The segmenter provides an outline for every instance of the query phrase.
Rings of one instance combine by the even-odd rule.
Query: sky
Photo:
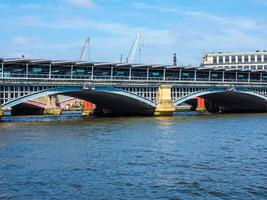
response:
[[[83,60],[115,62],[119,62],[122,53],[124,61],[130,50],[134,39],[137,34],[141,34],[141,62],[147,64],[171,64],[174,51],[177,55],[178,64],[185,65],[199,65],[204,52],[218,51],[227,52],[267,50],[267,0],[261,0],[134,0],[0,0],[0,57],[11,58],[24,56],[31,59],[55,59],[78,60],[85,37],[90,37],[90,44],[85,53]],[[139,52],[137,52],[134,62],[139,63]]]

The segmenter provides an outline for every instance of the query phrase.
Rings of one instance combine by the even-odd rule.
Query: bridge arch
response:
[[[217,110],[215,111],[230,112],[266,112],[267,110],[267,97],[262,94],[252,91],[239,89],[235,90],[219,89],[217,89],[213,90],[205,90],[192,93],[181,98],[173,102],[175,106],[187,102],[198,97],[202,97],[206,100],[206,104],[208,111],[212,111]]]
[[[130,111],[139,113],[139,112],[143,113],[150,112],[150,113],[154,112],[156,105],[153,101],[139,95],[122,90],[118,88],[104,87],[96,87],[85,89],[81,86],[75,87],[59,87],[51,88],[44,90],[34,92],[11,100],[7,102],[2,105],[2,109],[9,109],[15,106],[26,102],[26,101],[49,95],[55,95],[59,94],[74,97],[94,103],[102,109],[106,109],[110,112],[115,112],[116,110],[122,112],[126,112]]]

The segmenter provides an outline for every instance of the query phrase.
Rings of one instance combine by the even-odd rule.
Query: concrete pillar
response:
[[[1,107],[0,105],[0,119],[4,116],[4,112]]]
[[[172,86],[170,85],[160,85],[158,91],[158,103],[156,107],[154,115],[159,116],[169,116],[173,114],[176,110],[175,106],[173,104],[171,96],[171,90]]]
[[[61,107],[60,109],[57,105],[57,96],[55,95],[50,95],[52,96],[47,96],[46,99],[46,107],[44,111],[44,115],[60,115],[61,113]]]

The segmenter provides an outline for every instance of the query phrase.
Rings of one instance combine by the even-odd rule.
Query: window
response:
[[[225,63],[229,63],[229,56],[226,56],[225,59]]]
[[[242,56],[238,56],[238,63],[242,63]]]
[[[255,62],[255,55],[251,55],[251,62]]]
[[[244,62],[247,63],[248,63],[248,55],[245,55],[244,58]]]
[[[116,71],[115,74],[115,76],[124,76],[125,75],[124,71]]]
[[[257,62],[261,62],[261,55],[257,55],[256,63]]]
[[[260,65],[259,64],[258,69],[263,69],[263,67],[264,66]]]
[[[238,69],[243,69],[243,66],[238,66]]]
[[[83,69],[78,69],[74,72],[80,73],[84,73],[86,71]]]
[[[223,63],[223,57],[221,55],[219,58],[219,62],[220,64]]]
[[[213,57],[213,64],[217,63],[217,57]]]
[[[155,77],[159,77],[160,75],[160,73],[158,72],[152,72],[152,76]]]
[[[251,69],[255,70],[257,68],[255,67],[257,66],[253,65],[252,64]]]
[[[264,69],[267,69],[267,65],[266,66],[265,64]]]
[[[39,68],[36,67],[32,68],[32,73],[42,73],[42,68]]]
[[[264,62],[267,62],[267,55],[264,55]]]
[[[183,72],[182,74],[182,78],[183,77],[189,78],[189,73],[187,73]]]

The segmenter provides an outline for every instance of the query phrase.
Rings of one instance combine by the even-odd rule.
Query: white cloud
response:
[[[94,8],[96,5],[91,1],[93,0],[62,0],[65,2],[71,5],[79,7],[90,8]]]
[[[126,37],[133,37],[137,34],[141,34],[142,36],[146,38],[146,43],[150,45],[155,44],[153,45],[160,44],[172,44],[174,41],[172,30],[168,29],[153,29],[145,27],[139,26],[130,26],[125,24],[117,23],[113,23],[101,21],[97,21],[86,19],[88,18],[76,17],[64,18],[51,20],[46,18],[41,18],[33,16],[23,16],[18,18],[14,18],[12,24],[17,27],[17,26],[40,27],[42,28],[57,29],[81,30],[89,32],[94,31],[100,31],[109,34]]]
[[[11,39],[12,44],[20,46],[24,45],[23,46],[34,44],[34,45],[38,44],[39,40],[38,38],[34,37],[17,36],[16,36]]]
[[[26,3],[24,4],[19,5],[20,8],[27,9],[36,9],[41,8],[44,6],[40,4],[30,3]]]
[[[223,21],[224,19],[225,18],[215,15],[214,15],[199,11],[193,11],[184,9],[177,7],[167,7],[163,6],[146,4],[144,3],[135,2],[132,4],[134,8],[138,9],[147,10],[156,10],[161,12],[170,13],[174,13],[182,15],[190,16],[196,18],[203,18],[215,21]]]
[[[13,38],[12,39],[12,43],[16,45],[23,45],[29,43],[29,39],[23,36],[17,36]]]
[[[212,22],[213,23],[216,23],[211,25],[218,25],[218,26],[223,28],[232,27],[244,30],[249,30],[262,29],[262,26],[259,25],[263,23],[260,20],[241,17],[237,18],[232,18],[216,15],[201,11],[195,10],[188,10],[184,8],[183,9],[179,7],[170,7],[162,5],[151,5],[143,3],[135,2],[131,5],[136,9],[149,10],[155,10],[160,12],[171,13],[175,13],[181,15],[188,16],[194,19],[202,22],[209,23],[210,26]]]

